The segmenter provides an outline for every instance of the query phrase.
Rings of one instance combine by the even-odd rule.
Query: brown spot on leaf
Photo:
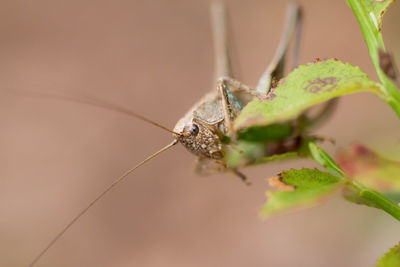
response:
[[[370,160],[375,160],[377,156],[376,153],[371,150],[365,146],[361,144],[354,144],[351,149],[351,153],[355,155],[353,156],[361,156]]]
[[[295,189],[295,187],[291,185],[285,183],[283,180],[281,175],[277,176],[274,176],[269,178],[268,181],[270,186],[278,189],[281,191],[294,191]]]
[[[321,58],[318,57],[314,59],[313,62],[314,63],[321,62],[322,61]]]
[[[399,77],[398,70],[396,66],[392,55],[391,54],[384,51],[380,48],[378,50],[379,59],[379,63],[380,67],[385,74],[390,78],[393,80],[398,81]]]
[[[271,100],[275,98],[276,96],[276,94],[275,94],[271,92],[271,94],[270,92],[266,98],[267,100]]]
[[[304,89],[305,91],[311,93],[316,94],[320,92],[329,92],[336,88],[337,84],[337,78],[335,77],[327,77],[327,78],[320,79],[322,78],[318,78],[314,80],[310,80],[309,79],[308,84]]]
[[[314,57],[313,63],[316,63],[326,61],[331,59],[337,61],[339,60],[336,58],[326,58],[328,57],[322,58],[316,57],[315,59]]]
[[[274,92],[276,89],[278,85],[278,82],[275,81],[275,84],[273,83],[271,88],[267,95],[264,99],[265,100],[271,100],[275,98],[276,96],[276,94]]]

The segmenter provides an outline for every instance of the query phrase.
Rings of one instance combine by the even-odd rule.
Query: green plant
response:
[[[357,67],[342,62],[336,59],[318,60],[308,64],[300,66],[279,82],[272,93],[273,97],[269,100],[255,100],[249,103],[242,111],[234,123],[234,127],[238,134],[245,155],[253,149],[252,143],[269,141],[270,135],[261,140],[264,132],[275,133],[274,138],[279,139],[280,134],[284,140],[285,127],[286,123],[296,118],[301,117],[308,108],[331,99],[348,94],[365,91],[373,93],[390,105],[400,118],[400,91],[397,86],[399,78],[390,55],[386,50],[381,33],[382,19],[385,12],[394,1],[390,0],[383,1],[371,0],[348,0],[348,4],[352,9],[359,23],[380,82],[373,81]],[[317,145],[315,137],[306,137],[298,150],[263,158],[251,163],[262,163],[286,158],[307,157],[314,160],[328,171],[305,169],[284,171],[277,176],[270,178],[270,184],[278,189],[277,191],[267,190],[267,201],[260,213],[263,218],[267,218],[275,214],[303,208],[320,203],[324,199],[335,192],[341,190],[344,198],[354,203],[361,204],[380,209],[400,221],[400,206],[392,201],[388,196],[396,196],[400,191],[400,162],[389,160],[377,154],[363,145],[355,145],[347,152],[339,154],[336,161]],[[400,255],[398,245],[380,260],[378,266],[399,266]],[[237,152],[231,151],[229,156],[228,164],[232,167],[237,167],[242,164],[241,157]],[[308,119],[304,117],[299,129],[306,129]]]

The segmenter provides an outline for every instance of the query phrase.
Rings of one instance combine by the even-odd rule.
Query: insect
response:
[[[144,160],[118,178],[114,182],[68,223],[66,227],[59,233],[50,242],[33,261],[29,266],[34,266],[55,242],[84,214],[99,200],[115,186],[125,179],[132,172],[150,160],[166,150],[179,143],[183,144],[189,151],[198,157],[196,171],[201,174],[206,174],[216,172],[232,172],[245,181],[245,176],[235,168],[228,167],[225,160],[227,150],[231,148],[235,149],[237,138],[232,126],[233,122],[245,105],[253,98],[268,99],[270,95],[270,90],[274,80],[279,80],[283,75],[285,57],[289,42],[296,28],[299,29],[301,15],[299,5],[291,4],[288,8],[284,30],[280,43],[272,61],[261,77],[259,83],[254,89],[233,78],[228,48],[228,37],[226,11],[222,3],[215,3],[212,8],[213,31],[216,60],[216,88],[209,92],[200,100],[180,119],[172,130],[162,125],[131,111],[97,99],[69,99],[118,111],[143,120],[172,133],[173,141],[165,147]],[[297,65],[298,37],[293,65]]]

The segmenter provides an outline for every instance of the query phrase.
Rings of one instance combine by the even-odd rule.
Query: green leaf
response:
[[[262,143],[242,141],[240,140],[235,144],[228,145],[225,151],[225,162],[229,168],[238,168],[242,167],[262,164],[279,161],[296,159],[301,158],[305,158],[310,156],[309,146],[309,142],[314,142],[314,137],[302,136],[292,136],[280,141]]]
[[[247,142],[243,141],[239,141],[236,145],[232,145],[227,147],[225,158],[226,163],[229,168],[238,168],[246,165],[250,162],[252,162],[259,158],[263,157],[265,153],[265,147],[257,143]]]
[[[256,99],[252,101],[243,109],[234,123],[235,130],[242,130],[249,127],[260,126],[265,126],[278,123],[282,123],[294,119],[307,109],[315,105],[339,96],[356,92],[367,91],[371,91],[379,94],[380,90],[377,84],[358,68],[333,59],[327,60],[300,66],[279,82],[278,86],[271,92],[269,100],[262,100]]]
[[[314,159],[318,163],[336,175],[340,177],[343,177],[344,175],[343,171],[341,169],[333,159],[321,148],[314,143],[316,142],[309,142],[309,148],[311,155]]]
[[[274,191],[270,190],[266,192],[267,200],[260,213],[262,218],[267,218],[273,215],[280,213],[301,209],[318,204],[325,199],[335,191],[335,189],[338,189],[341,183],[339,178],[328,173],[315,169],[307,169],[295,170],[294,169],[283,172],[279,176],[270,178],[270,185],[280,189],[280,191]]]
[[[273,141],[280,141],[285,139],[292,135],[293,131],[292,125],[288,123],[281,124],[274,124],[266,126],[252,127],[247,128],[239,132],[238,140],[243,140],[251,142],[261,142],[263,143]]]
[[[370,149],[360,144],[355,144],[346,151],[342,151],[337,154],[337,161],[348,177],[350,177],[354,180],[360,182],[366,186],[382,192],[400,192],[400,162],[384,158]]]
[[[400,243],[395,246],[379,260],[377,264],[377,267],[396,267],[400,266]]]
[[[225,157],[226,163],[229,168],[238,168],[251,165],[255,165],[278,161],[293,159],[298,158],[302,156],[301,151],[302,147],[300,147],[299,151],[279,151],[276,149],[276,145],[272,143],[268,144],[261,144],[250,142],[239,141],[235,146],[231,146],[225,151],[226,153]]]
[[[377,30],[381,31],[383,15],[385,14],[390,5],[394,3],[397,0],[369,0],[367,1],[363,0],[362,3],[364,7],[369,13],[370,20],[372,21]]]
[[[268,156],[257,159],[255,161],[247,165],[256,165],[268,163],[272,162],[288,160],[296,159],[307,156],[305,155],[303,155],[298,152],[284,152],[286,153],[271,155],[273,156]]]
[[[390,70],[385,69],[388,65],[393,67],[394,63],[384,63],[383,61],[388,59],[388,55],[385,48],[381,33],[381,27],[383,15],[394,0],[386,0],[382,1],[374,0],[347,0],[348,3],[352,9],[360,25],[363,35],[368,47],[371,58],[379,78],[383,85],[382,90],[385,95],[384,100],[389,103],[396,112],[399,117],[400,115],[400,91],[393,82],[387,75]],[[386,66],[382,69],[381,65]]]

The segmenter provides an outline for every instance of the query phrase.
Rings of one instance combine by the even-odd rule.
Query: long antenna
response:
[[[156,122],[128,109],[109,102],[91,97],[79,98],[71,96],[67,96],[59,95],[52,93],[26,91],[25,91],[23,92],[32,96],[37,96],[55,99],[80,103],[86,104],[102,108],[107,109],[128,115],[144,121],[165,130],[172,133],[176,135],[182,135]]]
[[[114,187],[125,179],[128,175],[141,166],[150,160],[171,147],[178,143],[178,140],[175,140],[160,150],[150,156],[132,168],[127,171],[122,175],[118,178],[100,194],[92,201],[65,226],[48,244],[36,257],[30,264],[29,267],[33,267],[51,247],[55,244],[72,225],[82,216],[95,204]]]

